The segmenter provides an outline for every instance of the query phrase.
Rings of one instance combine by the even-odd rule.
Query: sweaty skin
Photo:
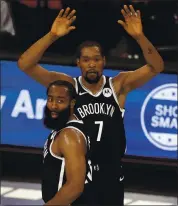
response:
[[[46,203],[45,205],[68,205],[75,201],[78,197],[82,194],[84,187],[86,172],[86,162],[85,158],[86,152],[86,143],[84,138],[82,134],[74,129],[68,128],[67,128],[58,134],[52,146],[52,151],[55,155],[60,156],[65,158],[65,170],[66,178],[67,178],[66,182],[62,187],[51,200]]]

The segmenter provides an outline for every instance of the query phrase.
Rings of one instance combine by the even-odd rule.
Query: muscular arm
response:
[[[164,64],[163,60],[159,54],[156,49],[147,38],[143,35],[142,35],[135,41],[137,41],[141,48],[143,52],[143,54],[147,63],[146,65],[134,71],[128,72],[123,72],[122,75],[123,84],[122,85],[122,90],[126,92],[127,93],[132,90],[137,88],[143,85],[159,73],[163,71],[164,69]],[[115,88],[117,88],[118,80],[121,79],[120,75],[117,76],[113,78],[113,83],[115,86]]]
[[[136,40],[139,45],[141,48],[145,59],[147,63],[146,67],[147,66],[151,68],[151,72],[157,74],[163,71],[164,69],[164,63],[162,58],[159,54],[156,49],[152,44],[146,37],[145,35],[142,35]]]
[[[46,203],[45,205],[69,205],[79,197],[83,191],[85,181],[86,169],[85,155],[86,151],[86,143],[84,137],[78,132],[72,129],[66,129],[61,132],[59,139],[60,139],[58,143],[58,149],[65,159],[65,172],[67,179],[67,181],[51,200]]]
[[[18,61],[18,67],[28,75],[41,84],[47,87],[48,86],[50,82],[57,80],[65,80],[70,82],[74,84],[72,77],[69,76],[65,74],[57,72],[51,72],[45,69],[38,64],[38,63],[42,57],[47,48],[55,41],[57,40],[57,37],[56,37],[49,32],[45,36],[40,39],[35,43],[21,55]]]

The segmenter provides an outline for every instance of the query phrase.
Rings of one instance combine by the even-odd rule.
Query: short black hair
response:
[[[73,84],[67,81],[61,80],[57,80],[52,82],[48,85],[46,93],[48,96],[49,88],[50,90],[51,86],[55,85],[56,86],[64,86],[68,88],[69,95],[71,99],[75,99],[76,97],[76,90],[74,86],[72,85]]]
[[[91,47],[98,47],[100,51],[102,57],[103,56],[104,58],[105,54],[104,56],[104,51],[101,45],[99,45],[101,44],[95,41],[84,41],[84,42],[80,44],[77,50],[76,57],[79,58],[80,58],[82,49],[84,48]]]

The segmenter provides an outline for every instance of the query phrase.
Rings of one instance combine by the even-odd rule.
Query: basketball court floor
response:
[[[9,205],[43,205],[44,203],[41,198],[41,186],[39,183],[19,182],[3,180],[1,182],[1,204],[2,206]],[[125,191],[125,205],[177,205],[177,198],[172,196],[163,196],[151,194],[135,193]]]

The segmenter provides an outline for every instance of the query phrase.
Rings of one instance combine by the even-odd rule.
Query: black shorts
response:
[[[95,183],[95,188],[89,193],[81,195],[73,204],[72,202],[72,206],[113,206],[124,206],[124,181],[120,181],[122,182],[117,182],[110,184],[105,184],[105,183],[97,185]]]
[[[114,177],[115,175],[108,174],[110,173],[108,172],[104,173],[98,172],[96,177],[95,175],[95,178],[94,182],[95,184],[95,194],[97,194],[97,205],[119,206],[123,206],[124,204],[124,175],[123,170],[121,174],[116,177]]]
[[[120,181],[122,182],[114,182],[111,184],[106,184],[103,182],[102,186],[101,184],[99,189],[98,187],[98,196],[97,201],[98,205],[102,205],[117,206],[123,206],[124,204],[124,180]]]

